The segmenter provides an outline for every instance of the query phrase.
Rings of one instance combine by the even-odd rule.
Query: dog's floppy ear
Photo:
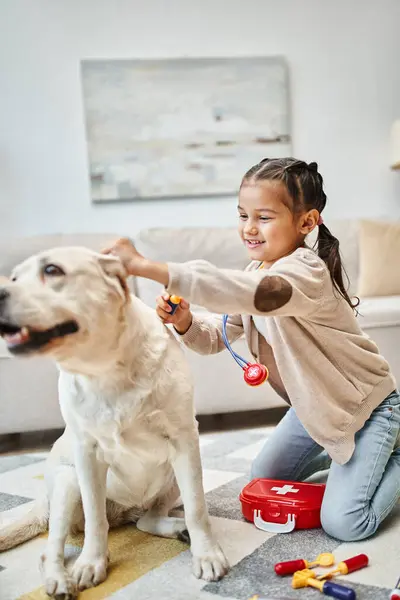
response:
[[[127,280],[128,274],[121,261],[118,257],[112,255],[98,254],[98,261],[109,282],[114,286],[118,286],[117,292],[122,291],[126,300],[129,300],[130,296],[130,291],[127,284]]]

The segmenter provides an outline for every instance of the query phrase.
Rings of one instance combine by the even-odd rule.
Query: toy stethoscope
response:
[[[268,370],[264,365],[257,363],[251,363],[247,361],[233,350],[229,341],[226,330],[226,325],[230,315],[224,314],[222,318],[222,337],[225,345],[228,350],[237,364],[241,367],[244,372],[244,381],[251,386],[257,386],[262,384],[268,377]],[[171,307],[172,310],[170,314],[174,314],[179,305],[181,298],[175,295],[172,295],[167,302]]]

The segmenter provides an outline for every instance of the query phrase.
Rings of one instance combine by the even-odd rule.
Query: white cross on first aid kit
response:
[[[285,495],[288,493],[295,493],[299,492],[299,489],[291,485],[283,485],[285,486],[277,487],[273,487],[272,486],[271,491],[276,491],[277,496],[278,495]]]

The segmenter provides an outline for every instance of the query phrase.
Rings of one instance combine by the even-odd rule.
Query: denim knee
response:
[[[250,474],[251,480],[258,478],[264,478],[268,477],[265,473],[265,465],[263,465],[260,460],[259,462],[256,457],[256,459],[254,459],[251,466],[251,470]]]
[[[250,473],[250,479],[252,480],[261,477],[259,467],[255,460],[252,463]]]
[[[257,456],[253,461],[251,467],[251,479],[261,478],[274,479],[285,479],[279,471],[279,468],[270,461],[266,461],[263,457]]]
[[[378,520],[371,509],[367,510],[360,509],[353,511],[347,507],[341,506],[340,502],[336,505],[323,504],[321,511],[321,522],[323,530],[332,537],[344,542],[353,542],[365,539],[373,535],[376,531],[379,524]]]

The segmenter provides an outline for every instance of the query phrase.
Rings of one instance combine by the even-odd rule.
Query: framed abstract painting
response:
[[[81,71],[92,201],[97,203],[173,197],[233,195],[237,192],[242,175],[252,165],[266,156],[273,157],[291,155],[291,147],[288,70],[284,59],[279,57],[250,57],[246,58],[175,59],[155,60],[82,60]]]

